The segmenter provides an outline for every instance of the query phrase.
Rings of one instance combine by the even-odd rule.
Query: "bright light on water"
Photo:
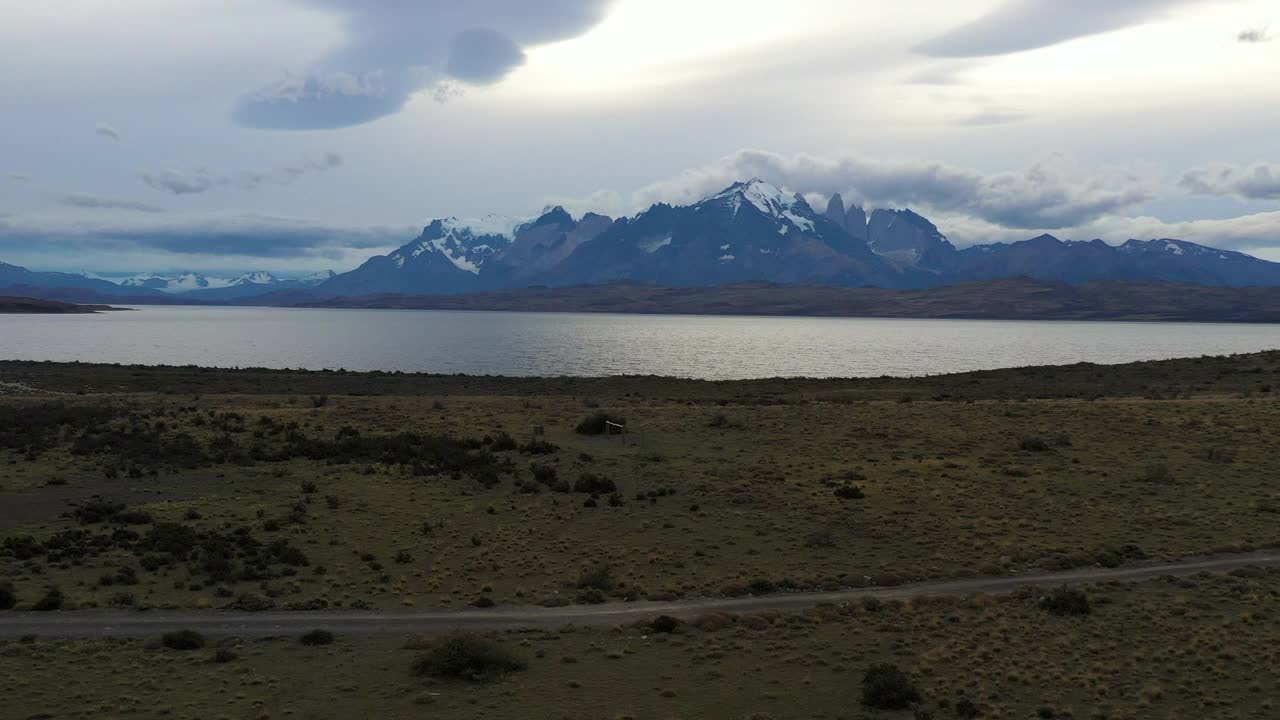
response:
[[[91,315],[0,316],[0,358],[114,363],[401,371],[518,375],[580,375],[651,374],[717,379],[781,376],[861,376],[933,374],[991,368],[1086,361],[1102,363],[1236,353],[1280,348],[1280,325],[798,318],[253,308],[149,307],[137,311]]]

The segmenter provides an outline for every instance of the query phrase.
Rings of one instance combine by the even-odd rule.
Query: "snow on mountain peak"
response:
[[[518,228],[530,219],[520,219],[504,216],[489,214],[477,219],[460,219],[456,217],[447,218],[441,221],[446,231],[460,233],[468,230],[473,237],[490,236],[500,236],[510,240],[514,239]]]
[[[270,285],[279,283],[279,279],[267,271],[256,271],[245,273],[232,281],[231,285],[243,285],[247,284],[260,285]]]
[[[813,221],[796,213],[802,202],[797,196],[788,194],[771,184],[756,177],[748,181],[735,183],[707,200],[714,201],[728,200],[735,218],[744,202],[750,204],[766,217],[784,218],[803,231],[811,231],[815,228]]]
[[[404,267],[406,263],[426,253],[439,253],[460,270],[479,275],[482,264],[499,250],[511,243],[520,227],[527,224],[527,220],[494,215],[489,215],[479,219],[462,219],[451,217],[434,221],[417,240],[399,249],[390,256],[398,267]]]

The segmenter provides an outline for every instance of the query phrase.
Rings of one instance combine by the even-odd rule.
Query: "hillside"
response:
[[[862,317],[1009,319],[1028,320],[1107,320],[1239,322],[1280,322],[1280,288],[1236,288],[1199,286],[1166,282],[1131,282],[1109,281],[1073,285],[1065,283],[1018,278],[959,284],[920,290],[742,283],[715,287],[668,287],[632,282],[554,288],[542,287],[457,295],[376,295],[301,304],[313,307],[556,312],[583,312]]]
[[[76,304],[22,297],[0,296],[0,314],[90,314],[105,311],[112,311],[124,309],[103,305],[88,305]]]

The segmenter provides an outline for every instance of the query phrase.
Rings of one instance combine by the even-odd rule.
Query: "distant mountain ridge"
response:
[[[801,195],[790,195],[760,179],[739,182],[687,207],[659,203],[633,217],[613,219],[590,212],[577,221],[563,207],[552,207],[532,221],[470,222],[453,219],[433,221],[415,241],[316,287],[316,297],[344,297],[373,294],[449,294],[543,285],[557,287],[632,279],[669,286],[703,286],[752,281],[909,289],[1014,277],[1078,283],[1112,280],[1163,281],[1218,286],[1280,285],[1280,264],[1180,240],[1131,240],[1117,247],[1101,241],[1063,241],[1047,234],[1024,241],[956,248],[932,222],[913,211],[848,207],[837,193],[819,214]]]
[[[203,302],[287,304],[341,297],[473,293],[536,286],[558,287],[626,281],[694,287],[750,282],[911,289],[1011,278],[1080,284],[1103,281],[1159,281],[1224,287],[1280,286],[1280,263],[1176,239],[1132,240],[1114,246],[1100,240],[1064,241],[1047,234],[1019,242],[955,247],[934,223],[909,209],[863,209],[834,194],[819,213],[799,194],[790,194],[760,179],[738,182],[688,206],[657,203],[635,216],[616,219],[591,212],[576,219],[562,207],[550,207],[532,219],[491,215],[473,220],[450,217],[431,221],[417,238],[388,254],[372,257],[352,271],[284,281],[265,271],[221,279],[190,273],[140,276],[117,283],[67,273],[35,273],[0,262],[0,290],[10,286],[96,290],[100,295],[165,296]]]

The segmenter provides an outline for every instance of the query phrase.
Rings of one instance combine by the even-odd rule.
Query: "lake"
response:
[[[143,307],[137,311],[86,315],[0,315],[0,359],[244,367],[373,370],[509,375],[576,375],[654,374],[711,379],[730,379],[781,376],[908,376],[1016,366],[1089,362],[1107,363],[1280,349],[1280,325],[759,317],[197,307]]]

